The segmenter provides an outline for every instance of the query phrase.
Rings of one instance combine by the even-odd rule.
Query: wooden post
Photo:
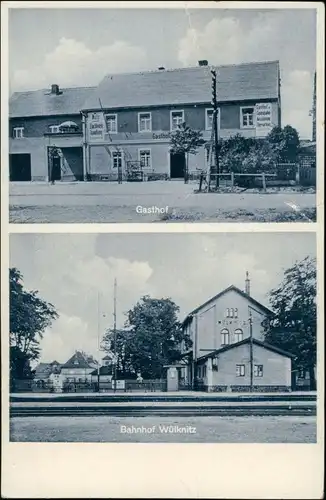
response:
[[[231,175],[231,186],[234,187],[234,173],[232,170]]]
[[[300,183],[300,163],[298,163],[297,166],[296,178],[295,181],[296,179],[296,184],[299,185]]]
[[[266,193],[266,177],[264,172],[263,171],[262,176],[263,189]]]

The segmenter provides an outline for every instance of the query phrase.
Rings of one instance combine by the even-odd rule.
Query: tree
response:
[[[117,362],[117,376],[124,378],[134,378],[136,374],[135,370],[132,364],[132,356],[130,338],[132,333],[127,329],[117,329],[115,333],[113,329],[108,329],[104,334],[101,346],[104,351],[112,355],[112,360]]]
[[[272,344],[290,352],[294,355],[293,366],[296,369],[303,369],[309,371],[312,391],[316,388],[315,378],[316,350],[316,259],[308,257],[304,259],[285,271],[283,280],[281,284],[270,292],[270,303],[275,315],[269,322],[265,336],[266,341]]]
[[[39,358],[40,352],[40,341],[43,337],[44,330],[51,325],[58,315],[53,305],[41,299],[38,295],[38,291],[27,291],[23,285],[23,278],[19,270],[11,267],[9,275],[10,295],[10,372],[11,380],[30,378],[32,374],[30,364],[30,362]]]
[[[300,146],[300,142],[299,135],[296,129],[288,125],[283,128],[278,127],[274,127],[268,135],[267,140],[275,149],[277,153],[279,162],[286,162],[295,163],[297,160]]]
[[[188,181],[189,173],[188,169],[189,163],[189,154],[196,155],[200,147],[204,145],[205,142],[201,131],[194,130],[187,126],[185,122],[170,136],[170,146],[172,151],[176,153],[185,153],[185,163],[184,180],[186,184]]]
[[[162,378],[164,366],[180,359],[181,353],[180,345],[183,341],[187,349],[191,344],[189,337],[185,335],[177,318],[178,306],[170,299],[154,299],[145,295],[127,314],[126,329],[116,331],[118,366],[123,373],[136,375],[139,371],[144,378]],[[103,349],[112,352],[113,331],[109,330],[105,335],[103,341]]]

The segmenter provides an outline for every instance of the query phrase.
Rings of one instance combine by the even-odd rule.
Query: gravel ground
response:
[[[175,209],[164,216],[147,214],[140,216],[128,206],[111,207],[106,205],[82,206],[18,206],[10,206],[9,223],[128,223],[135,222],[139,223],[166,222],[179,223],[188,222],[316,222],[316,208],[304,207],[297,212],[287,206],[278,209],[274,208],[262,209],[247,209],[217,210],[212,207],[191,207],[186,209]]]
[[[10,185],[10,223],[96,223],[133,222],[139,223],[158,222],[257,222],[316,221],[316,195],[312,192],[283,191],[265,194],[260,192],[226,193],[207,193],[195,194],[194,189],[195,185],[164,181],[149,183],[127,183],[120,185],[109,183],[91,183],[59,184],[53,185],[28,183],[24,185],[18,184]],[[165,213],[160,214],[147,212],[153,207],[164,209]]]
[[[18,442],[143,442],[151,443],[164,442],[177,442],[192,443],[196,442],[219,443],[316,443],[316,417],[182,417],[144,417],[140,418],[132,417],[99,417],[34,417],[12,418],[10,424],[10,440]],[[127,433],[122,426],[131,429],[133,425],[139,432]]]

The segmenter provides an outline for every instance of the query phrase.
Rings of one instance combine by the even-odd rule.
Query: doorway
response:
[[[48,149],[48,169],[49,181],[57,181],[61,180],[61,157],[56,152],[51,158],[51,153]]]
[[[11,182],[31,181],[31,154],[28,153],[24,154],[18,153],[20,154],[9,154],[9,177]]]
[[[183,153],[176,153],[170,152],[170,175],[171,179],[180,179],[184,178],[185,166],[185,154]]]

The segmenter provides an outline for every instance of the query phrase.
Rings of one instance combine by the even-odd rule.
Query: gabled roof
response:
[[[103,356],[103,360],[111,360],[109,361],[113,360],[114,357],[113,354],[109,355],[108,353],[104,358]]]
[[[202,361],[211,357],[215,357],[217,355],[221,353],[248,343],[250,342],[250,337],[246,337],[246,338],[239,342],[227,345],[202,356],[196,360],[198,361]],[[260,341],[254,338],[252,340],[254,344],[261,347],[266,349],[277,353],[286,357],[292,358],[295,356],[290,353],[272,345],[265,342]]]
[[[187,323],[191,320],[192,316],[211,303],[226,293],[232,290],[238,293],[242,296],[248,300],[257,307],[261,308],[268,316],[275,314],[269,309],[257,301],[252,297],[237,287],[233,285],[231,285],[207,301],[203,304],[199,306],[188,314],[184,320],[183,325]]]
[[[60,89],[61,94],[51,94],[49,89],[45,89],[33,91],[20,92],[16,92],[9,98],[9,118],[36,117],[62,115],[79,115],[85,101],[90,95],[96,87],[77,87],[75,88],[66,88]]]
[[[34,377],[37,378],[45,377],[49,377],[50,374],[55,371],[60,371],[62,365],[55,360],[56,361],[54,361],[50,363],[46,363],[42,362],[37,365],[35,369],[35,373]],[[57,370],[56,368],[57,365]]]
[[[164,106],[169,105],[201,103],[211,103],[211,75],[209,66],[199,67],[117,74],[109,74],[102,80],[97,88],[86,101],[83,106],[83,110],[92,110],[101,109],[99,99],[104,109],[132,107]],[[217,90],[219,102],[225,102],[249,100],[277,99],[279,88],[279,61],[270,61],[233,65],[217,66]]]
[[[101,366],[99,370],[101,376],[102,375],[112,375],[112,367],[110,366]],[[95,370],[91,372],[91,375],[98,375],[98,371],[96,368]]]
[[[76,369],[81,368],[92,368],[92,365],[90,365],[81,352],[77,351],[63,366],[62,364],[62,368],[72,368]]]

